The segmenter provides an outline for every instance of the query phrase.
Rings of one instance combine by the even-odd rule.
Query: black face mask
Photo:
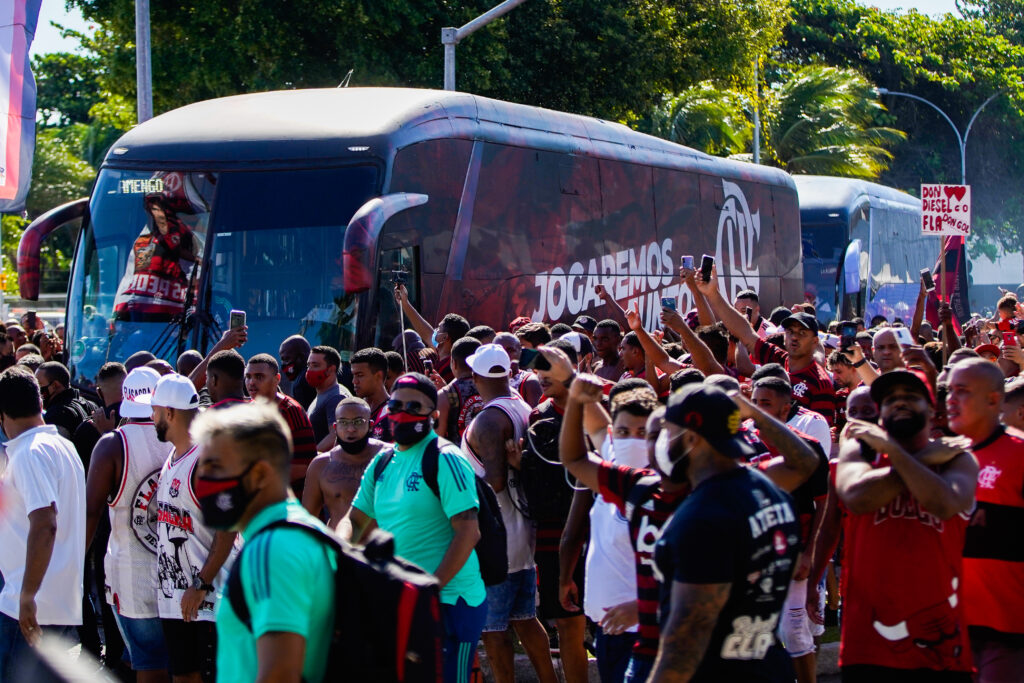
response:
[[[338,442],[341,447],[346,453],[355,455],[361,453],[366,447],[371,437],[369,430],[367,434],[355,441],[345,441],[339,437]]]
[[[898,439],[908,438],[913,436],[923,430],[927,423],[927,419],[925,413],[915,413],[910,417],[901,417],[897,418],[889,417],[885,418],[882,423],[883,426],[889,434]]]
[[[242,481],[256,463],[252,462],[239,476],[223,478],[197,477],[195,491],[205,524],[213,529],[225,531],[232,530],[241,519],[256,493],[247,491]]]
[[[402,412],[389,414],[392,436],[396,444],[403,446],[410,446],[419,442],[431,432],[432,427],[429,415],[414,415]]]

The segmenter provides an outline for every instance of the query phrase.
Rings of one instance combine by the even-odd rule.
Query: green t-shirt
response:
[[[333,626],[335,598],[334,576],[337,568],[337,558],[334,550],[304,530],[280,527],[256,536],[257,532],[272,522],[286,518],[321,524],[306,511],[295,498],[264,508],[241,534],[247,545],[239,557],[242,584],[251,619],[252,631],[248,630],[237,617],[224,593],[226,584],[217,602],[216,625],[219,645],[217,649],[217,678],[219,682],[250,682],[258,678],[257,641],[260,636],[272,632],[296,633],[307,639],[302,680],[312,682],[323,681]]]
[[[422,478],[422,457],[427,443],[438,436],[432,434],[407,450],[396,450],[391,462],[384,470],[379,481],[373,481],[377,462],[389,449],[382,450],[366,467],[353,505],[394,536],[395,553],[431,573],[437,570],[455,534],[449,519],[459,513],[479,507],[472,468],[457,446],[449,445],[440,450],[438,468],[439,499]],[[441,603],[455,604],[460,596],[472,607],[483,604],[486,594],[475,549],[459,572],[441,591]]]

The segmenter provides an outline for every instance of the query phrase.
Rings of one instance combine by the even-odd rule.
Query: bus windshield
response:
[[[342,274],[342,248],[346,224],[358,208],[377,193],[377,168],[365,165],[330,169],[256,172],[146,172],[103,169],[90,205],[91,223],[81,238],[69,288],[68,339],[70,344],[69,365],[77,385],[90,387],[101,364],[145,350],[173,363],[182,347],[207,351],[226,329],[231,309],[245,311],[250,335],[242,354],[276,353],[281,340],[292,334],[304,334],[312,344],[328,344],[347,352],[355,340],[357,310],[355,298],[344,293]]]
[[[836,303],[835,299],[838,268],[848,241],[847,226],[839,221],[831,224],[803,225],[802,231],[804,266],[805,298],[816,306],[819,319],[824,323],[836,318]]]

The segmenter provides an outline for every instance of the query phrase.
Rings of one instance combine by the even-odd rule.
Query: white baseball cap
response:
[[[475,353],[467,358],[467,363],[475,374],[485,377],[495,378],[506,377],[510,373],[511,362],[508,354],[502,346],[493,343],[480,346]],[[502,371],[492,371],[496,367],[501,367]]]
[[[122,401],[118,412],[122,417],[133,418],[148,418],[152,416],[152,411],[150,400],[152,394],[160,378],[160,374],[150,367],[139,367],[132,370],[123,381],[122,388]]]
[[[186,376],[175,373],[162,376],[158,382],[150,398],[151,405],[184,410],[199,409],[199,397],[193,384]]]

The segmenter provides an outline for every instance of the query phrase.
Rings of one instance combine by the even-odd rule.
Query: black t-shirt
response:
[[[731,584],[730,595],[717,620],[705,655],[691,681],[792,681],[794,676],[789,658],[776,639],[775,634],[799,549],[799,523],[790,497],[757,471],[742,466],[705,480],[684,501],[665,529],[655,549],[656,566],[661,575],[660,620],[663,634],[670,610],[673,581],[694,584]]]

